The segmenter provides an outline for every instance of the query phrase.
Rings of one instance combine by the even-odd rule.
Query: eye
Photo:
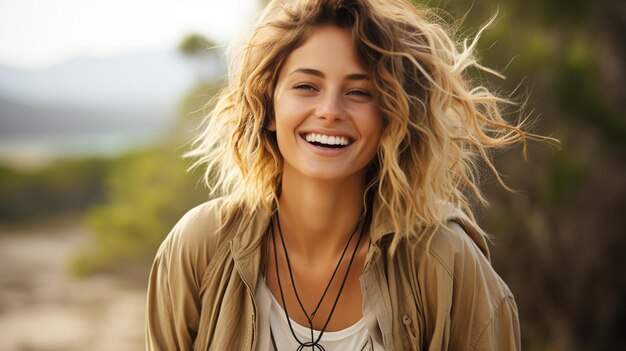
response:
[[[351,95],[359,97],[371,97],[371,95],[368,91],[359,89],[354,89],[356,90],[352,90],[347,93],[349,95]]]
[[[293,88],[299,90],[311,91],[315,91],[317,90],[313,85],[306,83],[302,83],[294,86]]]

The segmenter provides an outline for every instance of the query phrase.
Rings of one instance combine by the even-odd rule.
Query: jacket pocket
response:
[[[404,314],[402,321],[411,349],[411,350],[418,351],[420,350],[418,346],[417,337],[412,321],[408,314]]]

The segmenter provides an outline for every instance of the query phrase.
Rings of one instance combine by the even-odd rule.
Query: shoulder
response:
[[[459,269],[468,268],[492,270],[490,259],[490,254],[487,239],[487,234],[473,221],[459,209],[450,209],[445,214],[444,224],[433,231],[425,233],[424,237],[415,246],[415,253],[420,257],[433,258],[436,263],[440,265],[449,273],[451,277],[458,273]]]
[[[459,268],[458,265],[470,263],[481,266],[487,266],[491,267],[489,260],[489,253],[486,241],[483,237],[471,237],[472,230],[456,219],[451,219],[446,222],[446,225],[441,227],[426,237],[420,242],[418,250],[422,250],[424,255],[431,256],[452,275]]]
[[[407,245],[403,251],[411,255],[409,269],[416,274],[407,278],[411,283],[412,294],[407,295],[414,297],[414,302],[421,305],[420,309],[424,316],[428,338],[432,345],[448,345],[452,349],[516,349],[519,342],[519,330],[516,304],[511,292],[505,283],[495,271],[490,263],[486,237],[482,231],[469,218],[458,214],[449,218],[445,224],[412,245]],[[441,330],[449,330],[450,334],[440,333]]]
[[[411,260],[418,270],[423,273],[422,277],[438,281],[454,291],[460,292],[465,291],[469,294],[482,294],[494,304],[506,297],[512,297],[510,290],[491,265],[486,234],[478,226],[459,210],[450,211],[445,225],[430,233],[415,244],[410,252],[413,256]]]
[[[182,240],[187,241],[193,244],[206,239],[208,237],[215,234],[216,230],[219,228],[225,214],[225,202],[224,198],[217,198],[201,204],[193,208],[183,215],[175,226],[176,231],[175,235],[180,236]]]
[[[490,264],[485,238],[482,234],[475,231],[474,225],[455,217],[447,222],[446,226],[437,232],[432,239],[430,253],[440,267],[439,271],[444,270],[449,277],[450,285],[445,285],[439,290],[451,312],[449,316],[451,333],[450,345],[451,349],[501,349],[514,350],[519,349],[519,327],[517,307],[512,292]]]
[[[182,255],[187,257],[187,259],[197,259],[210,257],[223,240],[224,236],[223,230],[223,224],[226,214],[226,202],[224,198],[217,198],[198,205],[185,213],[168,234],[161,245],[158,256],[169,255]]]

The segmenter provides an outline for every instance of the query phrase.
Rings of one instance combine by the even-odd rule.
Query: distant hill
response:
[[[125,148],[164,132],[176,117],[177,106],[183,96],[199,81],[214,81],[220,79],[224,71],[216,55],[188,57],[174,51],[131,54],[108,58],[78,58],[46,69],[30,71],[0,66],[0,158],[26,157],[30,153],[38,153],[37,157],[56,156],[67,154],[108,154]]]
[[[38,70],[24,70],[0,66],[0,95],[32,103],[62,103],[99,106],[103,104],[146,105],[166,107],[176,103],[181,93],[187,90],[198,79],[218,79],[221,73],[217,60],[207,56],[206,67],[203,71],[194,58],[187,57],[175,51],[160,51],[158,52],[137,53],[105,58],[84,57],[73,59],[49,68]]]

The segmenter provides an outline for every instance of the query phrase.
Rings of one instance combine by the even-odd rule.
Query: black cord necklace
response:
[[[360,215],[352,232],[327,285],[317,305],[311,314],[307,313],[297,291],[290,262],[281,227],[278,211],[276,211],[276,220],[281,240],[293,289],[297,300],[302,310],[308,321],[311,333],[311,341],[302,342],[296,335],[290,320],[279,273],[276,245],[276,241],[274,233],[273,226],[270,226],[275,262],[277,280],[287,322],[294,339],[298,342],[299,346],[295,351],[300,351],[309,346],[312,350],[325,351],[324,347],[319,343],[332,316],[337,305],[345,284],[365,230],[366,223],[362,223],[364,213]],[[327,319],[316,340],[314,340],[313,320],[326,295],[351,242],[361,223],[362,225],[361,232],[355,247],[350,258],[347,270],[344,276],[339,290]]]

